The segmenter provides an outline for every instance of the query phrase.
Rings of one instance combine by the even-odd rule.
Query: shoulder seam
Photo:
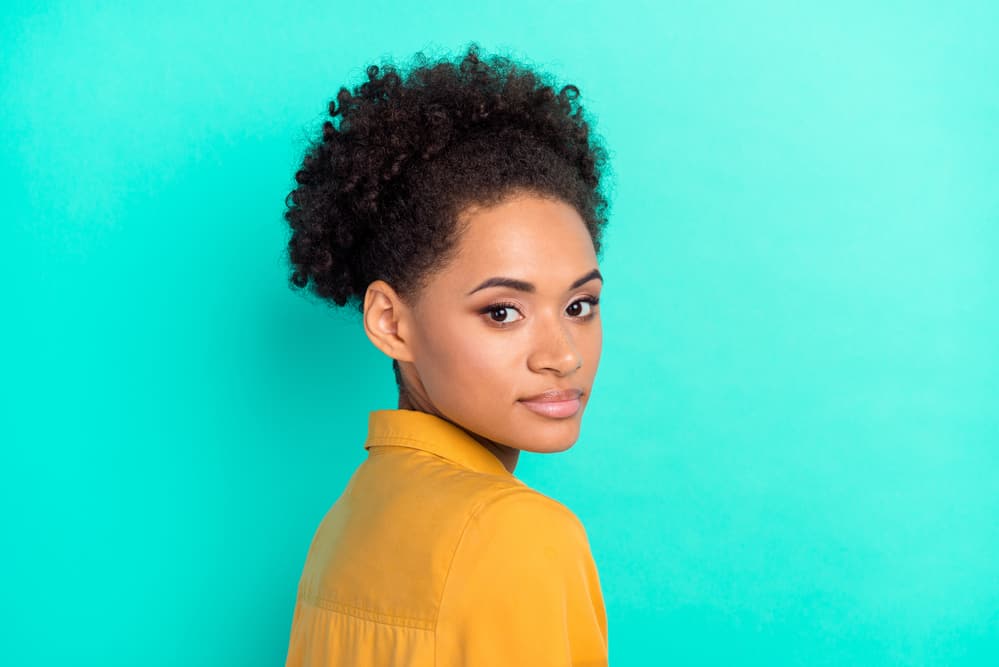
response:
[[[448,566],[444,576],[439,599],[437,601],[437,609],[433,621],[434,643],[434,656],[433,667],[437,667],[437,635],[439,628],[440,611],[445,597],[456,555],[464,539],[468,526],[472,519],[478,515],[484,507],[510,494],[527,490],[527,487],[509,487],[483,500],[470,512],[463,525],[448,562]]]
[[[483,509],[501,499],[512,494],[527,491],[527,487],[507,487],[484,499],[470,512],[463,525],[458,539],[450,556],[447,569],[443,581],[440,598],[438,601],[437,614],[434,619],[436,628],[436,623],[439,617],[441,603],[445,594],[456,555],[465,537],[469,523],[477,516],[481,513]]]
[[[468,526],[474,518],[480,515],[483,510],[510,496],[517,494],[523,494],[536,497],[544,503],[554,507],[561,513],[568,516],[571,520],[573,525],[585,533],[585,531],[579,518],[560,502],[527,486],[517,486],[504,488],[480,502],[469,515],[462,526],[461,532],[449,559],[447,570],[444,577],[441,593],[437,608],[437,614],[434,619],[435,630],[440,611],[441,603],[445,595],[451,572],[456,556],[466,535]]]
[[[464,539],[468,526],[472,519],[479,515],[484,508],[509,495],[522,492],[528,491],[527,487],[507,487],[483,500],[470,512],[463,525],[458,539],[450,556],[447,570],[445,574],[441,591],[441,598],[438,602],[437,616],[435,616],[435,627],[440,611],[440,603],[443,599],[447,586],[456,555]]]

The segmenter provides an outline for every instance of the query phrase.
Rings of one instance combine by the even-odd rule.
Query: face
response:
[[[582,416],[590,396],[602,349],[602,328],[598,303],[602,285],[591,237],[575,208],[563,202],[528,194],[517,194],[492,207],[467,209],[453,260],[432,276],[411,306],[405,326],[410,360],[400,366],[437,413],[487,439],[512,448],[535,452],[553,452],[568,449],[578,438]]]

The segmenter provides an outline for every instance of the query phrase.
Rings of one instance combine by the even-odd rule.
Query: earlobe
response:
[[[405,320],[408,316],[408,309],[396,292],[389,284],[381,280],[376,280],[368,286],[365,294],[363,310],[363,323],[366,334],[373,344],[386,355],[399,361],[412,361],[409,342],[405,334]]]

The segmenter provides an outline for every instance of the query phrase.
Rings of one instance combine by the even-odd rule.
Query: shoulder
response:
[[[421,505],[439,518],[446,515],[460,520],[464,534],[486,525],[495,533],[508,529],[512,533],[522,534],[526,531],[554,530],[560,533],[574,533],[585,537],[584,525],[571,509],[557,500],[527,485],[517,477],[491,474],[460,469],[450,465],[437,465],[435,460],[423,474],[419,487],[422,491]]]
[[[590,547],[585,529],[578,516],[562,503],[527,486],[495,488],[480,501],[468,517],[456,543],[452,561],[452,572],[462,569],[462,564],[472,565],[472,569],[489,569],[494,577],[502,577],[504,572],[511,577],[544,576],[545,572],[551,573],[571,571],[581,567],[586,570],[593,565]]]
[[[513,539],[518,542],[530,540],[537,544],[539,537],[544,542],[556,537],[570,540],[586,542],[586,530],[577,515],[564,504],[555,499],[527,486],[518,487],[494,488],[493,492],[484,498],[471,515],[465,531],[487,529],[495,539]]]
[[[445,664],[514,664],[519,665],[606,664],[607,625],[600,582],[582,523],[568,507],[548,496],[527,487],[499,492],[480,505],[467,521],[450,562],[438,609],[437,637],[439,654],[447,657]]]

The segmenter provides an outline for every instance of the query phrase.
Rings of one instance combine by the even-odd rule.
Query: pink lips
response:
[[[570,390],[550,390],[537,395],[518,401],[534,413],[551,418],[566,418],[574,416],[579,410],[581,406],[580,396],[582,392],[577,389]]]

